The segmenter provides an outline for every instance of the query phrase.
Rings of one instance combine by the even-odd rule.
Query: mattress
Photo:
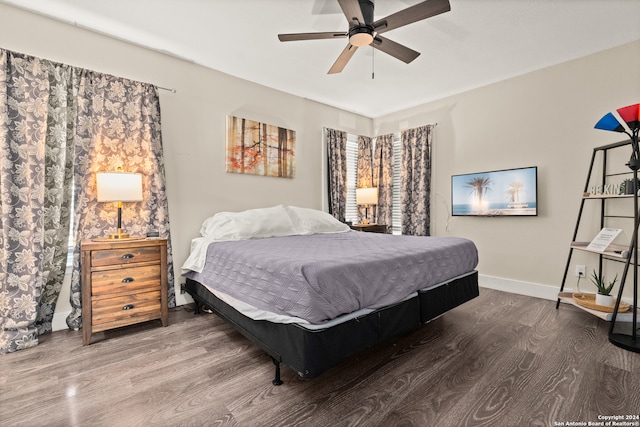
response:
[[[477,250],[474,243],[464,238],[403,236],[349,231],[351,232],[290,236],[210,243],[207,249],[206,262],[201,272],[187,271],[185,276],[257,308],[280,315],[298,318],[313,324],[322,324],[345,314],[364,309],[375,309],[392,305],[404,300],[420,290],[439,284],[473,271],[478,263]]]
[[[201,285],[213,294],[216,298],[232,307],[241,314],[253,320],[284,324],[294,324],[311,331],[316,331],[332,327],[338,324],[361,318],[375,311],[375,309],[365,308],[339,316],[328,321],[318,324],[313,324],[300,318],[278,314],[252,306],[210,286]],[[422,323],[429,322],[435,316],[442,314],[455,305],[451,302],[458,298],[460,290],[453,288],[452,283],[457,280],[470,276],[478,275],[476,270],[457,277],[444,283],[440,283],[411,294],[399,302],[403,302],[416,297],[421,303],[421,315]],[[477,288],[463,291],[470,293],[463,299],[466,301],[478,295]]]

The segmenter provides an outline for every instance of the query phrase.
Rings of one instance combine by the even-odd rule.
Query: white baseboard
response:
[[[479,286],[487,288],[539,298],[549,300],[557,300],[558,296],[559,288],[558,286],[545,285],[541,284],[501,278],[479,274]]]
[[[515,280],[501,278],[479,274],[479,286],[486,288],[534,297],[554,301],[558,300],[558,294],[560,290],[559,286],[553,286]],[[633,303],[632,298],[623,297],[622,301],[632,305]],[[573,288],[565,287],[564,292],[572,292]]]
[[[59,312],[55,312],[52,321],[52,331],[56,332],[55,331],[68,329],[68,327],[66,323],[66,319],[71,312],[71,310],[67,310],[69,311]]]

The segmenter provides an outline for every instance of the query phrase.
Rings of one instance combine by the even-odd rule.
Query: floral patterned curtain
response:
[[[53,315],[64,277],[68,248],[72,178],[75,185],[74,238],[76,242],[71,301],[74,309],[67,322],[74,330],[81,326],[79,267],[79,243],[81,239],[95,237],[115,228],[116,207],[105,205],[98,207],[95,201],[95,170],[115,170],[118,165],[125,170],[144,174],[143,189],[147,195],[144,202],[125,205],[123,222],[131,234],[143,234],[153,229],[169,240],[168,263],[169,307],[175,306],[175,297],[161,138],[159,102],[155,87],[0,49],[0,230],[0,354],[38,345],[38,335],[50,332]]]
[[[73,130],[76,109],[75,96],[77,77],[72,67],[0,49],[0,149],[2,153],[0,161],[0,353],[7,353],[37,345],[39,335],[49,332],[57,298],[61,288],[66,262],[69,225],[70,182],[73,169]]]
[[[370,137],[362,136],[358,136],[358,147],[357,170],[357,183],[356,188],[368,188],[373,187],[373,174],[372,151],[372,140]],[[367,209],[363,206],[358,206],[358,223],[363,223],[365,218],[367,220]],[[368,217],[369,221],[373,223],[373,209],[369,207],[368,212],[369,216]]]
[[[346,152],[347,134],[346,132],[325,128],[325,136],[327,144],[328,160],[329,212],[337,219],[344,222],[345,220],[347,191],[347,169]]]
[[[401,132],[402,183],[401,204],[402,234],[423,236],[430,235],[430,195],[431,173],[431,147],[433,135],[433,125],[427,125]]]
[[[151,85],[91,71],[83,70],[78,91],[79,122],[76,130],[75,175],[75,212],[73,230],[76,245],[73,258],[73,268],[71,286],[71,299],[72,311],[67,318],[69,328],[76,329],[81,327],[80,243],[82,239],[103,237],[117,228],[117,208],[115,203],[98,203],[96,199],[95,173],[101,171],[116,171],[119,166],[126,172],[135,172],[143,174],[143,202],[122,204],[122,228],[131,235],[144,235],[149,231],[158,231],[161,237],[168,239],[168,278],[169,284],[168,297],[169,307],[175,307],[175,297],[168,209],[165,186],[165,175],[161,136],[160,109],[157,88]]]
[[[390,232],[392,226],[393,194],[393,173],[394,161],[393,150],[394,134],[387,134],[376,138],[374,159],[373,176],[373,186],[378,188],[378,203],[376,211],[375,223],[387,225]]]

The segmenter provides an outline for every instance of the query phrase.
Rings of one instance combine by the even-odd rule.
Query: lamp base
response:
[[[137,240],[144,239],[144,236],[131,236],[126,233],[122,233],[120,218],[120,208],[119,210],[119,214],[118,227],[116,233],[107,235],[109,237],[95,238],[91,241],[96,241],[105,242],[119,240]]]
[[[619,334],[609,334],[609,341],[616,346],[632,352],[640,353],[640,343],[638,340],[634,340],[631,335]]]
[[[640,327],[632,321],[633,322],[624,322],[616,323],[614,330],[610,331],[608,338],[611,344],[629,351],[640,353]]]
[[[114,235],[113,234],[108,237],[95,237],[90,241],[95,242],[116,242],[120,240],[139,240],[146,239],[146,237],[144,236],[140,236],[118,237],[110,237]]]
[[[362,222],[362,224],[367,225],[369,224],[368,213],[369,205],[367,204],[365,204],[365,216]]]
[[[107,237],[102,237],[94,238],[90,239],[95,242],[107,242],[122,241],[141,240],[147,238],[144,236],[130,236],[127,234],[112,234]]]
[[[118,232],[118,233],[111,234],[107,237],[110,239],[119,239],[117,240],[123,239],[127,239],[131,236],[130,235],[126,233],[122,233]]]

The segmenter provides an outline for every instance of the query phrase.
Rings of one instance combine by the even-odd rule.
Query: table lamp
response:
[[[378,187],[372,187],[368,188],[356,188],[356,201],[357,205],[363,205],[365,208],[365,219],[363,220],[363,224],[369,224],[368,217],[368,211],[369,205],[377,205],[378,199]]]
[[[142,175],[138,173],[130,173],[119,171],[117,172],[100,172],[96,173],[97,194],[97,202],[117,202],[118,213],[117,224],[117,232],[109,235],[108,240],[114,239],[126,239],[130,238],[129,234],[122,233],[122,202],[135,202],[142,201]]]

